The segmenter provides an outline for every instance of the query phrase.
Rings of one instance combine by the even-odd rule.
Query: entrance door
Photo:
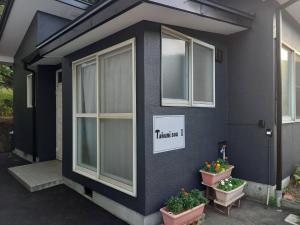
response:
[[[56,159],[61,160],[62,160],[63,155],[62,152],[62,70],[58,70],[56,73]]]

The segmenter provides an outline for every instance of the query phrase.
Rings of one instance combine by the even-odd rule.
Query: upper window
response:
[[[86,176],[131,195],[136,196],[136,143],[135,82],[135,48],[134,39],[133,39],[120,44],[100,52],[86,59],[73,63],[74,78],[74,125],[75,129],[74,134],[74,170],[79,173]]]
[[[167,106],[185,106],[208,107],[215,107],[215,47],[205,43],[182,34],[178,32],[165,27],[162,27],[162,53],[161,71],[162,75],[162,105]]]
[[[32,96],[33,91],[32,88],[33,90],[33,85],[32,74],[28,74],[30,75],[27,75],[26,79],[27,89],[26,87],[27,91],[27,108],[32,108],[33,106],[33,94]]]

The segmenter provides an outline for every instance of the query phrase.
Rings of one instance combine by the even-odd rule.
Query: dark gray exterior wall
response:
[[[143,31],[145,24],[141,22],[91,45],[68,56],[63,59],[62,67],[63,69],[63,138],[63,174],[64,176],[89,188],[142,214],[145,214],[145,165],[144,142],[144,79],[144,52],[143,54],[144,40]],[[137,104],[137,198],[133,197],[80,175],[72,171],[72,164],[73,160],[72,155],[72,115],[72,61],[85,57],[91,54],[102,50],[124,41],[131,39],[131,38],[136,37],[136,60]]]
[[[283,124],[282,132],[283,144],[283,178],[290,176],[293,172],[295,168],[296,164],[300,164],[300,123],[290,123],[288,124]],[[283,13],[283,42],[300,52],[300,33],[299,24],[291,17],[285,13]]]
[[[30,71],[25,70],[23,59],[36,50],[36,46],[38,42],[45,38],[45,34],[49,35],[56,31],[67,22],[67,20],[41,12],[37,12],[31,23],[14,58],[15,63],[14,66],[15,72],[13,85],[14,91],[14,124],[15,144],[16,148],[28,154],[33,155],[33,108],[27,108],[27,94],[26,75],[30,74]],[[50,153],[50,149],[53,149],[53,145],[55,145],[55,139],[53,139],[53,134],[55,137],[55,128],[52,127],[55,125],[55,117],[53,121],[53,111],[55,114],[55,104],[52,103],[55,101],[55,94],[53,88],[53,78],[55,82],[55,74],[52,67],[45,67],[41,66],[39,69],[41,73],[40,75],[37,67],[30,68],[36,72],[36,84],[38,88],[36,94],[38,96],[36,109],[37,113],[36,118],[36,124],[37,132],[39,132],[36,142],[37,146],[37,153],[40,153],[41,160],[53,159],[53,153]],[[51,112],[44,109],[51,109]],[[48,87],[46,82],[50,82]],[[47,93],[47,90],[52,92]],[[52,78],[50,73],[52,73]]]
[[[228,114],[227,95],[227,58],[226,46],[222,41],[225,37],[182,29],[178,30],[199,39],[215,45],[224,51],[224,63],[216,63],[216,89],[217,107],[212,108],[161,107],[160,102],[160,24],[148,22],[142,22],[85,48],[64,58],[63,63],[63,132],[64,140],[63,147],[64,151],[63,166],[63,175],[140,213],[146,215],[157,211],[169,196],[178,192],[182,186],[188,189],[200,187],[200,181],[198,171],[204,160],[214,160],[217,156],[217,143],[227,139],[227,132],[226,123]],[[126,40],[136,36],[137,53],[137,130],[138,186],[138,197],[134,198],[94,181],[72,172],[72,81],[71,62]],[[175,114],[186,115],[186,149],[153,155],[152,130],[153,115],[168,115]]]
[[[33,145],[33,139],[32,135],[33,129],[33,115],[32,108],[27,108],[27,93],[26,76],[32,72],[30,72],[25,70],[22,59],[35,50],[35,46],[37,39],[37,17],[35,16],[20,46],[14,58],[15,63],[14,68],[15,72],[13,85],[14,91],[14,125],[15,145],[16,149],[18,149],[28,154],[32,155]]]
[[[256,17],[253,23],[252,28],[246,31],[229,36],[228,41],[229,96],[229,148],[228,153],[230,161],[236,166],[233,175],[247,180],[265,184],[269,183],[268,174],[269,151],[270,149],[271,175],[271,184],[275,184],[275,169],[276,171],[275,158],[276,158],[274,144],[276,135],[269,139],[269,144],[265,133],[265,129],[258,126],[258,121],[261,120],[265,121],[266,127],[275,130],[275,101],[274,56],[273,21],[275,7],[271,1],[264,2],[256,0],[254,1],[229,1],[228,4],[232,4],[236,7],[249,12],[255,13]]]
[[[56,87],[56,70],[59,68],[56,66],[38,66],[37,70],[36,81],[36,141],[37,153],[40,161],[52,160],[56,159],[56,93],[55,95]]]
[[[145,58],[144,79],[145,97],[144,101],[145,121],[145,145],[146,171],[145,175],[146,179],[146,215],[160,210],[159,209],[170,196],[176,194],[182,188],[189,190],[193,188],[200,188],[201,179],[198,171],[206,160],[215,160],[218,155],[217,144],[221,141],[228,140],[227,122],[228,118],[228,95],[227,50],[225,42],[225,36],[212,34],[180,28],[173,28],[179,31],[200,40],[211,44],[222,50],[224,55],[224,61],[221,63],[216,63],[216,108],[170,107],[161,107],[161,83],[161,28],[160,24],[150,23],[145,28],[145,33],[144,54]],[[157,154],[153,154],[153,115],[185,115],[186,148],[178,150]]]

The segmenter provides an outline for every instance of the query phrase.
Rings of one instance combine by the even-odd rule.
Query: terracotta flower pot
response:
[[[205,204],[201,204],[201,205],[195,207],[189,210],[188,210],[176,215],[170,212],[165,208],[161,208],[160,210],[162,214],[164,223],[164,225],[182,225],[191,223],[198,219],[202,216],[204,210]]]
[[[230,177],[231,175],[232,169],[233,171],[234,166],[230,166],[228,169],[222,172],[214,174],[215,173],[206,172],[208,171],[200,170],[200,172],[202,177],[203,183],[209,186],[211,186],[219,182],[220,181]]]
[[[227,192],[219,189],[216,187],[214,187],[214,188],[216,195],[216,199],[217,201],[225,203],[225,204],[230,202],[234,199],[241,195],[243,192],[244,187],[246,184],[246,182],[244,182],[244,184],[237,188],[233,190]]]

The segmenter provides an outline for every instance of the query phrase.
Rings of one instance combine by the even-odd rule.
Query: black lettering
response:
[[[155,130],[157,140],[159,138],[159,134],[160,130]]]

